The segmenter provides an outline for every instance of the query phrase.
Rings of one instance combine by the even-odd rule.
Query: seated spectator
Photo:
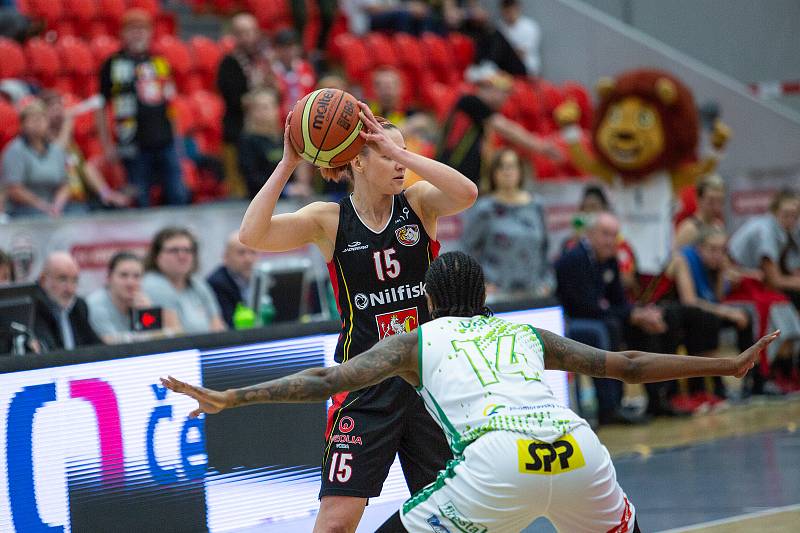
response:
[[[528,131],[524,127],[502,115],[499,111],[507,99],[512,87],[512,77],[501,71],[491,62],[468,68],[466,77],[469,82],[476,84],[477,88],[474,94],[464,94],[459,98],[444,125],[436,159],[456,169],[478,184],[482,166],[483,143],[486,130],[490,128],[505,140],[529,150],[545,153],[551,158],[558,159],[562,157],[557,148],[550,142]]]
[[[403,89],[403,80],[398,71],[391,67],[379,67],[372,72],[372,86],[375,97],[374,101],[369,102],[370,107],[376,116],[382,116],[397,126],[402,129],[406,119],[414,111],[405,109],[402,101]]]
[[[724,217],[725,187],[724,182],[719,175],[713,174],[702,179],[696,188],[697,204],[697,209],[694,214],[686,218],[678,225],[674,239],[673,246],[674,250],[680,250],[687,246],[695,244],[697,239],[702,232],[709,227],[715,227],[724,228]]]
[[[279,99],[276,91],[268,88],[262,88],[246,95],[244,100],[246,112],[245,129],[240,141],[238,153],[240,172],[246,183],[248,194],[251,199],[258,193],[281,160],[283,154],[284,140],[282,124],[280,118]],[[302,163],[296,170],[292,179],[280,195],[284,197],[307,197],[312,193],[311,184],[311,167]]]
[[[47,215],[57,218],[66,212],[84,212],[86,207],[81,204],[70,202],[70,191],[66,171],[66,154],[61,146],[49,140],[49,126],[45,106],[41,100],[33,99],[23,107],[20,113],[21,133],[5,148],[2,158],[2,182],[6,186],[8,199],[10,200],[9,211],[12,216],[35,216]]]
[[[163,57],[152,55],[151,48],[153,31],[151,14],[144,10],[135,8],[127,11],[123,17],[121,34],[122,48],[104,62],[99,73],[100,93],[113,112],[116,146],[108,130],[105,108],[96,111],[96,123],[106,158],[120,158],[126,171],[128,181],[136,190],[136,201],[141,208],[151,204],[151,190],[160,185],[164,203],[171,205],[189,204],[190,194],[182,179],[182,173],[173,133],[174,127],[168,112],[168,105],[176,91],[169,64]]]
[[[658,352],[667,352],[665,342],[670,335],[664,311],[656,306],[634,306],[626,300],[616,259],[619,224],[615,216],[605,211],[589,218],[585,236],[576,247],[563,255],[556,263],[557,293],[568,319],[568,333],[569,337],[602,349],[619,350],[625,340],[629,349],[653,349]],[[623,383],[612,379],[594,378],[598,402],[598,415],[600,424],[617,423],[638,423],[644,420],[622,409]],[[668,404],[670,391],[674,386],[674,382],[646,385],[649,397],[648,412],[652,414],[669,414],[673,412]]]
[[[169,227],[158,232],[154,238],[145,261],[145,274],[142,281],[142,288],[154,305],[176,313],[180,327],[184,333],[202,333],[222,331],[226,327],[220,316],[220,309],[211,289],[203,279],[194,275],[198,268],[197,249],[197,242],[193,235],[185,228]]]
[[[502,149],[494,157],[489,168],[489,193],[478,200],[468,214],[462,238],[462,246],[467,253],[474,256],[482,265],[486,279],[487,293],[498,299],[527,297],[547,297],[554,293],[555,285],[555,275],[547,259],[548,253],[547,230],[543,207],[524,186],[524,165],[516,152],[510,149]]]
[[[506,41],[510,45],[512,54],[505,53],[501,57],[505,56],[507,61],[515,58],[522,66],[522,72],[518,72],[505,68],[508,73],[527,75],[533,77],[538,76],[541,66],[541,59],[539,53],[539,49],[541,37],[541,31],[538,25],[533,19],[522,14],[522,3],[518,0],[501,0],[500,19],[498,25],[498,32]],[[516,58],[507,57],[510,55],[516,56]],[[504,67],[499,62],[497,66]]]
[[[276,83],[268,57],[268,45],[261,32],[255,17],[248,13],[240,13],[231,18],[231,33],[235,42],[235,48],[222,59],[218,68],[216,83],[217,88],[225,103],[225,113],[223,119],[223,146],[222,157],[225,170],[225,178],[232,197],[243,198],[246,193],[244,184],[238,170],[237,149],[244,126],[244,109],[242,99],[248,92],[265,87],[274,87]]]
[[[221,309],[221,314],[223,319],[229,327],[233,328],[233,316],[238,303],[247,304],[251,290],[252,270],[258,256],[256,251],[240,243],[237,231],[230,235],[226,244],[222,265],[215,270],[206,280],[214,292]]]
[[[776,195],[771,204],[769,213],[749,220],[734,233],[729,242],[729,252],[732,259],[738,266],[762,272],[764,280],[768,286],[789,296],[796,308],[800,311],[800,225],[800,196],[793,190],[783,190]]]
[[[35,322],[34,333],[42,352],[64,349],[69,350],[85,345],[102,344],[102,340],[96,334],[89,321],[87,302],[77,296],[79,266],[72,256],[65,252],[53,252],[46,259],[38,281],[41,291],[35,303]]]
[[[53,90],[41,91],[40,96],[46,107],[49,125],[49,135],[51,142],[55,143],[65,151],[67,174],[71,197],[75,201],[86,202],[91,207],[125,207],[131,205],[132,199],[127,195],[110,188],[100,171],[94,164],[86,160],[80,148],[73,138],[73,132],[75,116],[69,111],[65,110],[62,96]]]
[[[361,35],[371,31],[385,31],[409,33],[419,35],[426,31],[435,31],[440,29],[427,2],[419,0],[342,0],[340,4],[343,11],[347,16],[349,31],[354,34]]]
[[[10,256],[4,251],[0,250],[0,286],[9,285],[15,281],[14,277],[13,262]]]
[[[93,329],[105,343],[112,344],[141,340],[162,334],[161,331],[134,332],[133,323],[133,310],[138,309],[146,309],[154,306],[141,289],[141,280],[144,270],[142,260],[131,252],[118,252],[110,259],[106,285],[90,294],[86,300],[89,310],[89,319]],[[162,329],[176,331],[180,328],[174,311],[161,309]]]
[[[285,117],[292,109],[295,103],[314,90],[316,83],[316,75],[311,65],[302,56],[302,48],[297,33],[291,29],[285,29],[278,32],[273,39],[273,45],[274,59],[272,63],[272,70],[276,78],[276,86],[282,96],[281,109],[281,117]]]

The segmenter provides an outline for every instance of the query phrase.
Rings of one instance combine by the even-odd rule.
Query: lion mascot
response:
[[[639,69],[621,73],[616,79],[602,78],[597,87],[599,101],[591,134],[592,154],[581,142],[580,109],[574,101],[566,101],[555,109],[555,117],[561,128],[573,163],[582,170],[605,181],[609,186],[614,210],[621,220],[624,235],[635,251],[639,273],[650,274],[659,273],[668,261],[673,230],[672,217],[677,193],[716,168],[720,153],[730,136],[729,128],[717,120],[711,135],[712,152],[706,157],[698,160],[699,118],[692,94],[682,82],[667,72],[648,69]]]

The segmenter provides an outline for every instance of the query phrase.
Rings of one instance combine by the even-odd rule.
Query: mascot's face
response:
[[[628,96],[611,105],[600,122],[596,134],[597,145],[607,158],[618,168],[628,170],[635,170],[650,164],[663,154],[665,141],[663,125],[658,111],[654,106],[635,96]]]

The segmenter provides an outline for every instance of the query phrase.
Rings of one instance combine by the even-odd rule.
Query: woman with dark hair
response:
[[[284,131],[284,157],[248,207],[238,236],[243,244],[259,251],[283,251],[315,244],[327,262],[341,316],[342,328],[335,352],[337,363],[352,359],[387,336],[409,331],[430,319],[423,290],[425,271],[438,252],[437,225],[439,217],[458,213],[473,204],[478,189],[467,177],[450,167],[406,150],[404,137],[395,125],[375,117],[365,104],[359,103],[365,147],[350,163],[338,168],[321,170],[326,179],[353,183],[353,192],[338,202],[314,202],[293,213],[273,214],[278,198],[301,159],[289,141],[289,115]],[[436,474],[452,456],[444,436],[424,408],[412,386],[397,377],[374,386],[335,396],[329,413],[320,497],[321,501],[314,532],[355,531],[368,499],[379,495],[395,456],[399,454],[409,490],[413,493],[435,480]],[[349,424],[355,424],[363,443],[342,452],[333,446],[334,439],[347,437]],[[406,168],[425,179],[404,190]]]
[[[142,258],[130,252],[122,251],[115,254],[109,262],[106,285],[90,294],[86,299],[89,310],[89,320],[92,327],[105,343],[112,344],[134,341],[153,336],[153,332],[133,332],[132,314],[135,309],[144,309],[153,306],[152,301],[142,292],[141,281],[144,272]],[[161,310],[163,329],[175,331],[180,330],[175,312],[170,310]]]
[[[167,227],[156,233],[144,263],[146,273],[142,280],[142,288],[154,305],[162,307],[162,309],[176,313],[180,328],[187,333],[201,333],[222,331],[227,328],[222,320],[218,303],[211,289],[205,280],[195,274],[198,268],[197,251],[197,241],[188,229],[177,227]]]
[[[488,174],[489,193],[477,201],[469,213],[462,237],[462,246],[466,252],[477,258],[485,273],[488,291],[496,297],[510,298],[521,297],[547,297],[553,293],[555,286],[555,274],[547,259],[548,247],[547,229],[543,208],[530,191],[526,190],[523,182],[525,175],[523,163],[515,150],[507,148],[499,151],[491,161]]]

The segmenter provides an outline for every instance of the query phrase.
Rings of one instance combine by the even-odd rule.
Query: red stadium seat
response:
[[[424,33],[421,39],[423,49],[428,58],[428,66],[430,70],[436,77],[438,81],[448,84],[456,84],[461,80],[462,74],[458,69],[448,42],[438,35],[431,33]]]
[[[192,55],[188,46],[181,41],[171,36],[164,36],[155,42],[153,49],[155,53],[164,57],[170,65],[175,80],[180,92],[187,92],[187,89],[191,87],[190,76],[194,69],[194,63]]]
[[[82,40],[72,37],[61,38],[55,45],[62,62],[63,69],[69,76],[72,82],[72,91],[83,97],[88,97],[96,91],[97,79],[97,68],[96,61],[89,46]]]
[[[91,30],[93,35],[99,35],[103,33],[110,36],[114,36],[118,34],[120,27],[122,18],[127,8],[124,0],[97,0],[98,4],[98,16],[93,23]]]
[[[49,28],[54,28],[57,22],[64,17],[64,10],[61,0],[27,0],[27,13],[36,18],[42,19]]]
[[[130,9],[135,8],[144,10],[148,12],[151,16],[155,18],[161,10],[158,0],[127,0],[127,8]]]
[[[19,133],[19,118],[15,109],[11,104],[0,98],[0,150],[12,139]]]
[[[425,85],[422,89],[422,99],[424,104],[429,108],[433,110],[438,120],[444,120],[449,114],[459,97],[459,90],[454,90],[452,86],[442,83],[434,81]]]
[[[86,28],[90,21],[94,19],[98,13],[96,0],[62,0],[65,13],[69,19],[73,20],[77,24],[79,28]]]
[[[369,73],[372,67],[372,56],[366,47],[363,41],[351,34],[341,34],[336,39],[336,44],[342,53],[342,59],[347,76],[353,81],[365,86],[369,78]]]
[[[177,23],[174,15],[171,13],[162,12],[155,17],[154,24],[154,38],[158,39],[162,36],[167,35],[175,36],[177,28]]]
[[[189,97],[191,105],[195,115],[197,129],[196,136],[199,149],[202,153],[209,154],[218,154],[221,147],[222,123],[222,118],[224,111],[224,103],[220,96],[212,92],[202,90],[193,92]]]
[[[195,36],[190,39],[189,44],[198,73],[202,76],[204,89],[213,90],[215,83],[218,67],[222,57],[222,52],[219,46],[215,42],[208,38],[203,36]]]
[[[104,63],[106,59],[120,49],[120,42],[114,38],[107,35],[100,35],[93,38],[90,43],[90,49],[95,57],[95,61],[98,67]]]
[[[11,78],[20,78],[24,76],[26,71],[26,59],[22,47],[15,41],[5,38],[0,37],[0,58],[3,58],[0,62],[0,79]]]
[[[74,136],[79,145],[82,145],[88,138],[96,135],[96,126],[94,112],[86,112],[75,117],[74,124]],[[66,110],[80,102],[81,98],[71,93],[65,93],[62,98],[63,104]]]
[[[57,78],[61,71],[61,66],[59,57],[54,47],[45,41],[39,38],[31,38],[25,45],[25,53],[29,67],[29,71],[39,83],[46,87],[52,87],[56,85]]]
[[[470,65],[473,63],[475,55],[475,42],[468,36],[457,32],[453,32],[448,35],[448,39],[450,46],[453,51],[456,62],[459,70],[463,71]]]
[[[371,54],[373,67],[384,66],[398,67],[399,63],[397,55],[390,39],[386,34],[377,32],[371,32],[364,37],[363,42]]]
[[[235,49],[236,43],[235,38],[231,35],[223,35],[218,41],[218,46],[223,56],[229,53]]]
[[[197,125],[197,117],[192,104],[190,97],[182,95],[178,95],[171,101],[171,108],[175,118],[176,127],[179,134],[183,136],[192,131]]]
[[[287,0],[244,0],[243,5],[244,10],[253,14],[257,20],[261,28],[270,33],[293,26],[293,18],[290,5]]]

